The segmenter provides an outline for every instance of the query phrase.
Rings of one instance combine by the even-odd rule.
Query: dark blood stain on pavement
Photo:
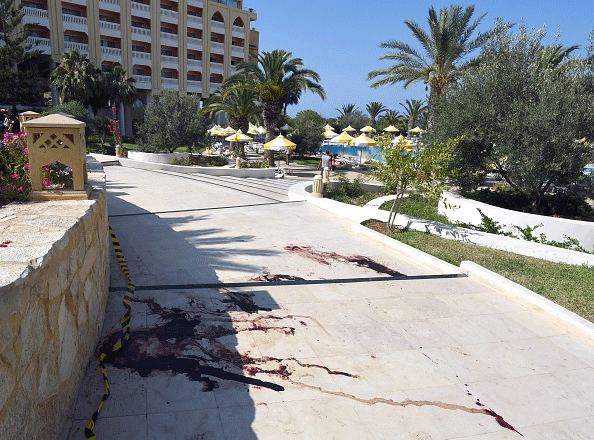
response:
[[[302,281],[305,279],[297,276],[288,275],[284,274],[271,274],[268,272],[263,272],[263,274],[256,277],[250,278],[249,281],[262,282],[271,282],[294,281]]]
[[[233,304],[240,308],[243,311],[249,313],[254,313],[260,311],[271,311],[270,308],[261,307],[255,304],[253,300],[254,294],[250,293],[244,293],[232,292],[227,289],[222,288],[218,290],[229,298],[221,301],[224,303],[229,304]]]
[[[358,255],[350,256],[345,256],[332,252],[316,251],[308,246],[303,246],[289,245],[284,248],[289,252],[296,253],[302,256],[313,260],[325,265],[330,265],[331,260],[347,263],[353,263],[360,267],[364,267],[379,273],[387,274],[393,276],[405,276],[405,275],[367,257]]]

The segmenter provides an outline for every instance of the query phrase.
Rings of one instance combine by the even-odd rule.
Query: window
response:
[[[197,39],[199,38],[197,34],[194,32],[192,32],[188,31],[187,36],[191,38],[195,38]]]
[[[162,26],[161,27],[161,32],[165,33],[174,34],[175,34],[174,30],[168,27]]]
[[[143,28],[147,28],[148,30],[149,26],[147,24],[141,21],[137,21],[133,19],[131,21],[131,25],[134,27]]]
[[[29,1],[23,1],[22,5],[25,7],[35,8],[38,9],[47,10],[47,8],[45,4]]]
[[[161,76],[163,78],[174,78],[174,75],[172,71],[162,71]]]
[[[219,42],[219,41],[218,37],[214,36],[211,36],[211,42]]]
[[[196,60],[197,58],[196,54],[194,53],[188,53],[187,56],[188,59]]]
[[[63,7],[62,9],[62,13],[68,15],[78,16],[82,16],[82,12],[79,10],[68,8]]]
[[[145,46],[132,44],[132,50],[138,52],[145,52]]]
[[[198,81],[198,78],[196,74],[192,73],[188,73],[188,80],[194,81]]]
[[[115,42],[114,41],[104,40],[102,38],[101,42],[101,46],[104,47],[109,47],[116,48],[117,46]]]
[[[116,19],[114,17],[100,14],[99,16],[99,20],[105,22],[117,23]]]
[[[65,42],[84,43],[84,38],[81,36],[68,35],[64,35],[64,40]]]
[[[161,53],[162,55],[171,56],[175,56],[172,50],[168,49],[161,48]]]
[[[133,67],[133,74],[135,75],[144,76],[148,76],[144,69],[140,69],[140,68]]]

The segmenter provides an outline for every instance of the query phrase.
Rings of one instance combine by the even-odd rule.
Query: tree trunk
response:
[[[249,122],[247,118],[242,117],[238,117],[227,115],[229,122],[230,126],[236,131],[240,129],[242,133],[247,135],[247,131],[249,130]],[[231,143],[232,147],[235,144],[237,147],[237,153],[242,159],[247,160],[246,154],[245,153],[244,142],[239,142],[237,143]]]
[[[280,117],[282,108],[280,102],[276,101],[264,101],[263,115],[264,123],[266,131],[266,142],[272,141],[275,137],[275,132],[276,126]],[[269,167],[275,167],[274,151],[270,150],[267,153],[267,158],[269,163]]]
[[[436,86],[430,86],[430,93],[428,103],[427,131],[432,131],[435,127],[436,119],[435,121],[437,109],[436,108],[438,99],[442,92],[443,91]]]

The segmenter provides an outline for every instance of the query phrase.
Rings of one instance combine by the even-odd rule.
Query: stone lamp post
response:
[[[29,200],[80,199],[87,199],[93,187],[88,183],[86,155],[85,128],[86,124],[72,118],[57,114],[53,114],[44,117],[33,119],[23,123],[24,130],[27,134],[27,142],[32,190],[29,196]],[[42,170],[44,166],[54,162],[59,162],[72,168],[73,189],[44,189]]]

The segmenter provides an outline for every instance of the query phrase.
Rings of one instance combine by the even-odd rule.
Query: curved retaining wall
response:
[[[457,194],[449,192],[444,194],[440,200],[438,208],[438,212],[448,217],[449,221],[457,221],[477,225],[481,225],[481,217],[478,209],[516,235],[520,235],[513,226],[518,226],[524,228],[528,225],[532,227],[542,223],[542,226],[533,231],[533,235],[545,234],[547,240],[553,240],[561,242],[565,241],[564,235],[577,239],[582,247],[589,251],[594,250],[594,222],[590,222],[543,216],[509,210],[497,207],[473,200],[464,198]]]
[[[0,237],[2,242],[10,241],[6,247],[0,248],[0,439],[53,439],[58,438],[79,384],[100,337],[109,287],[109,241],[105,181],[101,166],[92,157],[88,157],[89,181],[94,185],[90,200],[13,203],[0,208]]]
[[[148,170],[162,170],[189,174],[196,173],[219,176],[251,177],[256,178],[275,178],[275,168],[241,168],[241,169],[226,167],[205,167],[172,165],[152,162],[145,162],[128,158],[114,158],[123,166],[132,168],[136,168]]]
[[[147,162],[159,163],[166,164],[172,164],[173,158],[183,159],[187,159],[190,155],[187,153],[176,152],[172,153],[152,153],[142,152],[134,150],[129,150],[127,154],[128,154],[128,158],[135,160]]]

